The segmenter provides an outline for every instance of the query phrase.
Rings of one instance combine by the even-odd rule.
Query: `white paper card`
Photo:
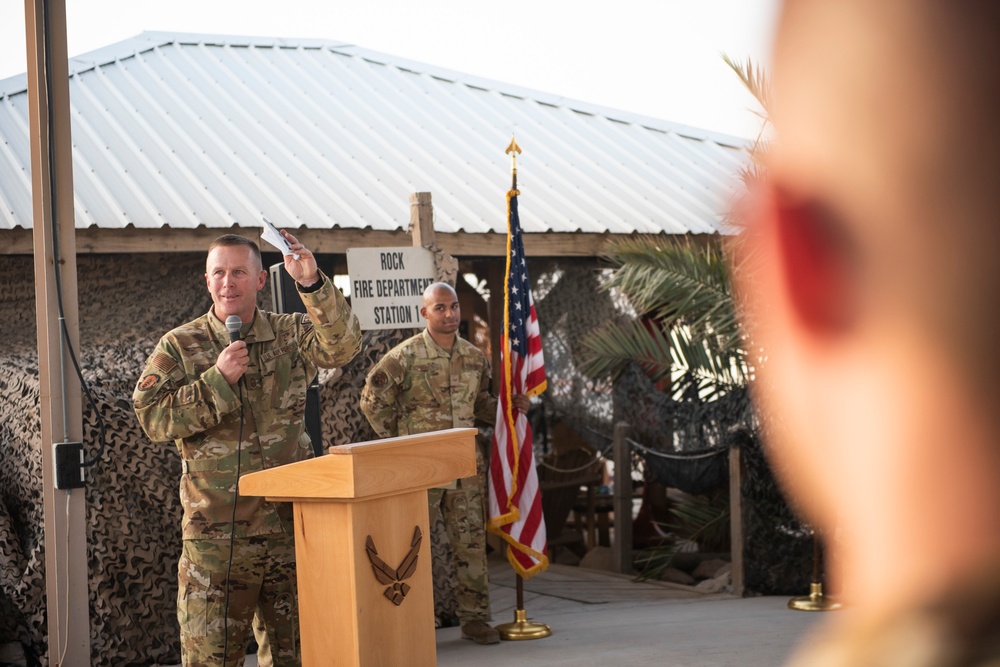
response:
[[[286,239],[282,236],[278,230],[266,217],[262,217],[264,225],[261,237],[262,238],[277,249],[281,251],[283,255],[291,255],[293,254]],[[298,254],[294,254],[294,259],[298,260],[300,258]]]

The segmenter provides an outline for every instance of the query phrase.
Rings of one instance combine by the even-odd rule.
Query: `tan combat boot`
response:
[[[463,639],[470,639],[479,644],[494,644],[500,642],[500,637],[498,631],[483,621],[479,620],[475,620],[464,623],[461,627],[461,634]]]

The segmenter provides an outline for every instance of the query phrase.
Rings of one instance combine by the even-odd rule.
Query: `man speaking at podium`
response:
[[[473,426],[476,420],[492,423],[496,419],[497,399],[489,393],[490,375],[489,361],[480,349],[457,335],[461,319],[459,302],[456,292],[449,284],[440,282],[428,286],[424,292],[421,313],[427,323],[426,329],[390,350],[369,372],[361,397],[361,408],[376,433],[382,438]],[[458,614],[463,637],[481,644],[499,643],[499,633],[487,623],[490,614],[482,483],[478,475],[456,481],[454,488],[435,488],[428,491],[432,524],[438,510],[442,513],[453,551],[453,562],[458,582]],[[525,395],[515,395],[511,403],[523,413],[531,404]],[[483,471],[483,461],[477,447],[477,471]]]
[[[214,305],[207,314],[164,335],[147,362],[133,395],[136,416],[152,442],[174,440],[182,456],[181,498],[183,550],[178,567],[178,615],[183,665],[242,665],[252,622],[259,646],[258,659],[261,667],[300,665],[293,529],[290,503],[267,503],[263,498],[238,496],[238,478],[244,474],[309,458],[313,448],[304,428],[306,389],[317,368],[341,367],[360,351],[360,325],[338,289],[319,271],[314,255],[287,232],[281,232],[291,251],[284,256],[284,266],[294,281],[308,313],[278,314],[258,310],[255,299],[267,280],[257,245],[243,236],[222,235],[209,247],[205,278]]]

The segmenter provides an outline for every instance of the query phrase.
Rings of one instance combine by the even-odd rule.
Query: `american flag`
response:
[[[508,559],[516,572],[524,578],[528,578],[547,568],[546,535],[532,445],[532,436],[527,417],[514,409],[509,397],[519,394],[535,396],[546,390],[546,382],[539,327],[531,293],[517,208],[517,190],[510,190],[507,195],[508,205],[508,244],[504,323],[505,329],[500,339],[501,347],[500,390],[490,465],[489,520],[490,531],[500,535],[508,544]]]

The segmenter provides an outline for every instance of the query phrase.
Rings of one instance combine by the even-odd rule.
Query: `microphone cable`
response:
[[[225,582],[224,621],[224,644],[223,667],[225,667],[228,657],[228,623],[230,580],[234,550],[235,522],[239,494],[238,487],[241,472],[242,440],[244,421],[244,412],[243,393],[244,379],[242,375],[238,382],[240,406],[240,416],[238,433],[236,479],[234,486],[233,505],[229,545],[229,555]]]
[[[224,635],[224,644],[223,667],[224,667],[228,658],[228,620],[231,571],[234,551],[235,533],[235,521],[239,496],[238,487],[241,471],[242,447],[242,441],[244,422],[244,410],[243,391],[245,383],[245,370],[237,382],[240,407],[238,435],[236,452],[237,456],[236,476],[234,485],[233,500],[233,506],[230,527],[229,553],[226,576],[224,586],[224,617],[223,621]],[[235,315],[230,315],[226,320],[225,324],[230,336],[230,345],[241,339],[241,331],[242,323],[241,318]]]

